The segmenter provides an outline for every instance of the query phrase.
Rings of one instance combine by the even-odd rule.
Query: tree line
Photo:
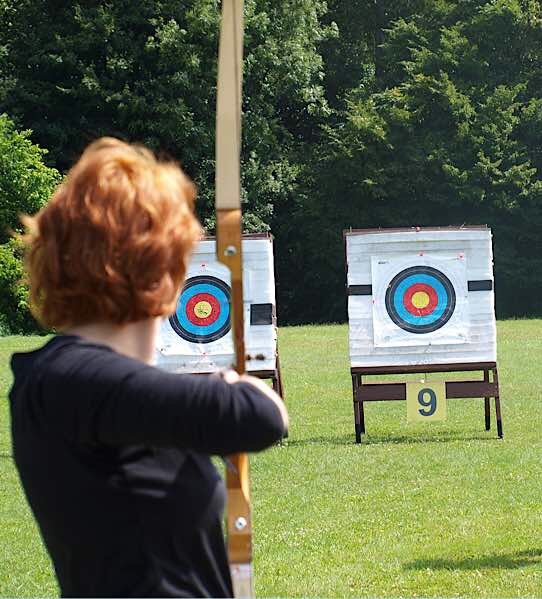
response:
[[[488,224],[494,231],[497,312],[500,317],[542,314],[538,296],[542,288],[542,84],[542,8],[540,0],[303,0],[246,0],[242,175],[245,231],[271,231],[275,237],[279,323],[342,321],[346,318],[343,229],[425,225]],[[17,212],[35,212],[88,142],[104,134],[141,142],[179,161],[199,185],[198,213],[209,234],[214,230],[214,131],[219,8],[217,0],[126,0],[69,3],[61,0],[0,0],[0,114],[0,243],[1,331],[15,332],[31,331],[36,324],[28,318],[25,290],[19,283],[20,250],[7,233],[17,227]]]

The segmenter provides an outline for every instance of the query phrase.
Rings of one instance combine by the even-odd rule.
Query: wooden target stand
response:
[[[491,407],[490,400],[494,397],[497,432],[499,438],[503,437],[498,375],[496,362],[480,362],[476,363],[380,367],[351,367],[356,443],[361,443],[362,436],[366,431],[365,424],[364,403],[382,401],[406,401],[407,389],[407,381],[376,381],[368,382],[367,378],[373,376],[390,375],[465,372],[482,372],[482,380],[453,380],[445,381],[446,399],[459,399],[484,398],[485,431],[489,431],[491,427]]]
[[[285,398],[279,356],[277,351],[276,358],[276,366],[275,370],[247,370],[247,374],[251,375],[264,380],[271,380],[273,390],[281,397],[284,402]],[[247,355],[247,359],[251,359],[251,357]]]
[[[278,347],[275,356],[275,370],[253,370],[248,366],[251,362],[266,359],[259,355],[254,356],[249,354],[245,355],[245,362],[247,366],[247,374],[265,380],[270,380],[274,391],[285,401],[285,392],[283,383]],[[269,323],[277,328],[277,321],[275,303],[271,304],[262,304],[258,306],[263,309],[263,319],[270,319]],[[267,232],[262,233],[242,234],[242,240],[253,240],[264,239],[274,241],[274,236]],[[216,241],[216,236],[206,236],[202,237],[202,241]],[[251,321],[254,316],[257,320],[260,315],[254,315],[251,311]],[[197,374],[212,374],[210,372]]]
[[[277,393],[285,404],[285,395],[280,364],[279,353],[277,349],[275,365],[276,365],[275,370],[269,370],[251,371],[247,370],[247,374],[254,376],[263,380],[271,380],[273,390]],[[288,430],[284,435],[284,439],[288,438]],[[247,359],[252,359],[251,356],[247,356]],[[281,440],[278,444],[282,444]]]

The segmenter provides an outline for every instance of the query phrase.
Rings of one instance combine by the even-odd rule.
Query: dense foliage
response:
[[[36,142],[50,150],[49,162],[64,171],[89,141],[100,135],[116,135],[147,144],[180,160],[199,185],[201,218],[212,226],[214,187],[214,120],[219,14],[216,0],[137,0],[121,0],[113,2],[82,2],[15,0],[4,14],[1,33],[8,50],[10,68],[5,71],[7,93],[0,106],[23,126],[33,130]],[[296,157],[300,142],[326,108],[320,83],[322,61],[315,48],[326,33],[318,21],[324,9],[322,1],[311,0],[273,3],[260,0],[246,0],[246,26],[244,108],[245,115],[243,183],[246,203],[247,229],[268,229],[274,205],[284,202],[299,172]]]
[[[32,333],[39,327],[30,314],[28,300],[28,289],[23,280],[22,255],[22,248],[16,241],[11,240],[7,243],[0,245],[0,335]]]
[[[15,130],[13,123],[4,115],[0,115],[0,334],[29,332],[37,328],[28,311],[28,294],[26,286],[20,281],[23,273],[21,245],[11,238],[12,234],[21,231],[19,217],[20,213],[33,214],[44,205],[60,178],[58,171],[42,164],[46,151],[33,144],[30,140],[28,131],[22,133]]]
[[[542,285],[542,237],[539,233],[542,214],[542,12],[540,2],[515,0],[471,1],[428,0],[386,4],[395,8],[384,9],[385,2],[366,2],[366,11],[355,12],[356,3],[337,0],[335,10],[343,22],[345,35],[340,44],[326,43],[330,102],[336,109],[324,126],[322,139],[310,156],[311,177],[293,218],[277,226],[290,241],[281,245],[290,247],[295,243],[298,260],[282,267],[288,278],[288,317],[297,320],[338,320],[344,316],[344,252],[340,233],[345,228],[488,223],[493,228],[498,312],[501,316],[542,313],[537,299]],[[365,62],[357,68],[357,82],[352,79],[352,55]],[[342,75],[338,65],[350,64],[349,71]]]
[[[43,160],[47,152],[31,142],[29,138],[30,131],[17,132],[13,123],[6,115],[0,115],[0,244],[6,243],[10,238],[12,232],[21,231],[19,219],[20,214],[33,214],[46,203],[52,191],[59,181],[60,176],[57,170],[44,165]]]
[[[328,321],[345,319],[343,228],[486,223],[494,229],[498,311],[500,315],[542,314],[537,298],[542,282],[542,241],[538,231],[542,218],[542,10],[540,0],[407,0],[399,3],[380,0],[246,0],[243,180],[246,230],[272,230],[276,237],[279,315],[282,322]],[[199,184],[201,219],[213,231],[214,111],[219,6],[215,0],[65,2],[38,0],[0,0],[0,111],[7,112],[21,129],[33,129],[33,140],[50,151],[46,163],[64,171],[90,139],[105,133],[143,142],[180,160]],[[1,204],[1,211],[31,211],[40,204],[24,205],[28,192],[21,186],[20,205]]]

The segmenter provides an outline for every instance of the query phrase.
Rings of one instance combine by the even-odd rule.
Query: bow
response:
[[[216,215],[217,259],[231,271],[231,306],[230,315],[236,358],[236,369],[239,374],[245,373],[244,321],[243,306],[241,194],[240,172],[243,27],[243,0],[222,0],[222,21],[220,31],[217,94],[216,131]],[[252,567],[252,534],[248,463],[248,455],[236,454],[229,457],[229,465],[226,469],[227,503],[228,553],[235,597],[254,597]]]

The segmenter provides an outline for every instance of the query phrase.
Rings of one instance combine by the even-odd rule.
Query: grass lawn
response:
[[[291,425],[289,441],[251,459],[255,529],[255,564],[258,596],[273,597],[453,597],[542,597],[542,434],[542,320],[498,322],[500,379],[505,440],[497,440],[494,419],[491,432],[484,431],[483,400],[454,400],[449,403],[446,423],[406,425],[406,405],[402,402],[377,403],[366,407],[367,434],[362,445],[355,445],[346,326],[321,326],[280,329],[280,347]],[[51,596],[58,593],[51,569],[23,497],[10,456],[7,401],[0,402],[0,596]],[[41,338],[0,338],[0,380],[5,398],[10,382],[8,359],[12,351],[41,344]]]

